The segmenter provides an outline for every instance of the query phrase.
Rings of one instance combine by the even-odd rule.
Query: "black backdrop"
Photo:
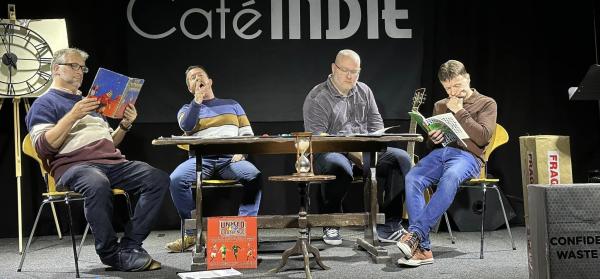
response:
[[[498,121],[506,127],[511,137],[509,143],[499,149],[492,159],[489,171],[502,180],[501,187],[509,196],[520,218],[513,220],[519,224],[523,213],[522,204],[518,199],[522,194],[520,171],[518,136],[542,134],[570,135],[574,182],[586,182],[587,170],[600,168],[600,152],[595,148],[600,141],[600,122],[597,102],[568,102],[567,88],[578,84],[588,68],[595,60],[593,19],[594,5],[598,18],[598,2],[574,1],[557,4],[535,1],[415,1],[421,5],[396,0],[398,8],[409,7],[409,21],[399,21],[398,28],[413,28],[414,41],[420,41],[417,49],[402,47],[408,39],[387,39],[381,22],[379,28],[382,44],[366,38],[363,25],[352,38],[336,40],[307,40],[307,33],[302,33],[302,40],[289,40],[285,26],[282,40],[269,40],[270,27],[265,24],[262,39],[248,40],[237,39],[234,32],[228,30],[226,35],[232,37],[231,45],[214,38],[187,42],[190,46],[167,47],[167,41],[155,45],[132,36],[126,16],[128,1],[60,1],[31,3],[17,0],[17,18],[66,18],[70,44],[88,51],[91,55],[88,64],[93,71],[101,66],[148,79],[139,101],[140,121],[129,134],[121,148],[129,159],[143,160],[169,172],[186,156],[173,148],[153,147],[150,143],[154,137],[178,133],[174,115],[181,102],[187,102],[182,72],[187,64],[206,64],[215,79],[216,95],[238,99],[247,110],[256,134],[285,133],[302,129],[299,110],[303,96],[311,87],[325,79],[331,61],[337,49],[354,48],[362,55],[364,70],[360,77],[373,87],[387,125],[398,124],[408,127],[405,115],[412,89],[421,86],[428,88],[428,98],[421,110],[429,113],[434,102],[445,96],[435,77],[437,66],[450,58],[464,61],[472,77],[472,86],[497,100],[499,110]],[[0,237],[13,237],[17,235],[16,196],[12,111],[10,100],[6,100],[0,112],[0,164],[3,190],[0,200],[5,217],[5,224],[0,231]],[[139,0],[134,5],[134,19],[158,26],[178,26],[178,18],[187,10],[194,7],[212,10],[219,5],[219,1],[162,1],[156,6],[145,7]],[[23,201],[25,232],[30,231],[43,188],[37,167],[30,159],[23,158]],[[283,185],[267,184],[264,189],[261,214],[293,213],[297,207],[295,188]],[[266,176],[290,172],[293,162],[286,156],[262,156],[252,158]],[[170,200],[167,196],[156,228],[178,228],[178,220]],[[232,9],[226,24],[230,24],[235,12],[240,10],[242,1],[228,0],[226,5]],[[54,233],[47,213],[40,229],[42,233]],[[213,36],[219,35],[219,19],[213,11]],[[169,40],[184,39],[178,30]],[[324,15],[322,32],[324,35],[328,18]],[[412,17],[412,10],[419,10],[420,19]],[[79,232],[84,227],[80,213],[76,218],[80,221]],[[92,77],[88,77],[82,88],[88,88]],[[267,1],[258,1],[253,7],[257,9]],[[327,0],[321,1],[324,14]],[[292,55],[284,60],[276,55]],[[380,15],[384,1],[379,1]],[[306,22],[306,15],[302,14],[301,22]],[[308,1],[301,1],[304,8]],[[363,7],[367,1],[359,1]]]

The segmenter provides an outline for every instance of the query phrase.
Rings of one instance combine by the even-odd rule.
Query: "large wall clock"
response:
[[[14,24],[6,23],[0,23],[0,54],[1,58],[0,69],[0,97],[8,98],[38,94],[50,85],[52,76],[51,71],[52,49],[49,43],[38,33],[30,28]]]

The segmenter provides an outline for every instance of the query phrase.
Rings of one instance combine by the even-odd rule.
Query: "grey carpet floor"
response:
[[[374,264],[364,251],[354,249],[355,239],[363,235],[361,230],[348,228],[341,231],[344,238],[342,246],[331,247],[318,240],[313,241],[314,245],[321,249],[321,257],[330,270],[322,270],[311,260],[312,274],[314,278],[476,278],[528,278],[525,227],[515,227],[513,233],[517,249],[512,250],[506,229],[486,233],[485,259],[479,259],[480,236],[478,232],[455,232],[456,244],[451,244],[448,232],[431,233],[435,264],[412,268],[399,267],[395,263],[401,254],[394,244],[384,246],[389,250],[392,260],[384,264]],[[43,236],[35,238],[27,254],[22,272],[16,272],[20,260],[16,238],[8,238],[0,239],[0,278],[76,278],[70,239],[67,235],[61,241],[55,236]],[[134,273],[107,271],[95,253],[92,239],[86,240],[79,263],[81,278],[178,278],[177,272],[189,271],[191,260],[191,253],[168,253],[164,248],[165,243],[177,238],[179,231],[153,231],[143,246],[154,258],[162,263],[162,269],[157,271]],[[305,278],[302,258],[292,257],[285,268],[275,275],[267,272],[280,263],[281,251],[292,246],[297,231],[292,228],[282,230],[260,230],[259,265],[257,270],[240,270],[245,278]]]

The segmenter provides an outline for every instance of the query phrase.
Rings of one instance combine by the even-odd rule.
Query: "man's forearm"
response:
[[[111,135],[113,140],[114,145],[117,146],[121,143],[124,138],[127,131],[123,129],[119,126]]]
[[[63,118],[59,120],[55,126],[50,129],[44,134],[45,138],[48,143],[52,148],[57,149],[61,147],[66,139],[68,134],[76,121],[77,120],[73,120],[67,113]]]

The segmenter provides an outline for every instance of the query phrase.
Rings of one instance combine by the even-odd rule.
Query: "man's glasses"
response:
[[[89,69],[88,67],[80,65],[81,64],[75,63],[60,63],[57,65],[64,65],[69,66],[75,71],[77,71],[81,69],[83,73],[88,73]]]
[[[359,75],[361,70],[352,70],[344,69],[340,67],[335,63],[334,64],[339,70],[345,74],[349,74],[353,76],[355,76]]]

